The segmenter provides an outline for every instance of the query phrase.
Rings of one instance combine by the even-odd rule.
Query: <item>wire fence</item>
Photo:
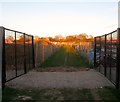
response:
[[[26,73],[33,68],[34,68],[34,49],[33,36],[20,32],[5,28],[3,28],[3,65],[4,65],[2,69],[3,84],[5,84],[5,82],[7,82],[13,79]]]
[[[115,85],[118,89],[120,85],[119,84],[120,80],[119,79],[120,75],[119,74],[119,70],[120,64],[119,66],[120,61],[119,63],[120,59],[119,61],[120,57],[119,55],[120,53],[120,38],[119,29],[116,30],[108,34],[100,36],[94,38],[94,65],[97,71],[98,71],[103,74],[114,84],[115,84]]]

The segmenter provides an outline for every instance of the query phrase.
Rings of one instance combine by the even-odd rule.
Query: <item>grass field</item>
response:
[[[110,87],[99,88],[93,89],[75,89],[69,88],[57,89],[53,88],[55,89],[39,89],[41,90],[37,89],[21,90],[10,88],[8,88],[8,87],[4,89],[3,96],[3,101],[1,102],[10,102],[8,101],[12,102],[14,100],[16,102],[27,100],[24,102],[32,102],[29,100],[45,101],[45,100],[48,101],[52,102],[55,101],[61,101],[72,100],[89,102],[90,101],[94,102],[98,100],[101,100],[103,102],[120,102],[120,90],[115,89]],[[93,90],[96,90],[96,93],[93,94]],[[99,99],[96,98],[99,97]]]
[[[56,67],[60,66],[69,67],[79,67],[84,68],[89,67],[89,64],[84,57],[83,57],[79,54],[70,46],[66,46],[62,47],[55,53],[50,57],[43,63],[39,66],[42,67]]]

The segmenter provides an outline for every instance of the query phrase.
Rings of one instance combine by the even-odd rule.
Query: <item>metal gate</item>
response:
[[[95,37],[94,42],[94,65],[96,69],[97,70],[101,73],[105,75],[114,85],[115,83],[116,88],[119,88],[120,84],[119,85],[120,81],[119,79],[120,75],[119,69],[120,67],[120,30],[118,27],[118,29],[108,34],[107,34],[100,36]]]
[[[2,27],[0,27],[0,28],[3,32],[3,37],[2,54],[2,86],[4,87],[6,82],[7,82],[26,73],[30,70],[34,68],[34,40],[32,35],[25,34],[25,33],[9,29]]]

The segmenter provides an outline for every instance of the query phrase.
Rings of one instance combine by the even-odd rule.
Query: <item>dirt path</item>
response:
[[[23,89],[30,88],[40,88],[38,89],[47,88],[78,88],[82,89],[83,88],[87,88],[92,89],[105,86],[113,86],[114,88],[114,85],[107,79],[101,74],[98,72],[94,70],[83,71],[73,72],[38,72],[34,70],[26,74],[11,81],[7,83],[6,84],[6,85],[11,87]]]

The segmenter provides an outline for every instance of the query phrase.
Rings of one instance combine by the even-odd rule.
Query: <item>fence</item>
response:
[[[12,30],[2,27],[1,26],[1,30],[3,30],[3,38],[2,59],[3,59],[2,62],[2,83],[4,88],[5,82],[7,82],[15,78],[24,74],[34,67],[34,51],[33,36],[20,32]]]
[[[114,84],[115,84],[116,88],[119,88],[120,84],[119,85],[120,79],[119,81],[120,74],[119,70],[120,66],[119,62],[120,60],[120,30],[118,27],[118,29],[108,34],[96,37],[95,36],[94,43],[95,41],[94,46],[94,66],[96,69],[98,71],[103,74]]]
[[[59,46],[46,42],[45,43],[41,42],[37,42],[35,45],[35,66],[39,66],[41,64],[55,52],[59,49]]]
[[[81,55],[87,59],[85,60],[89,60],[87,61],[91,64],[95,63],[93,62],[94,58],[94,54],[93,47],[93,42],[80,42],[79,44],[75,45],[75,48],[80,54]]]

